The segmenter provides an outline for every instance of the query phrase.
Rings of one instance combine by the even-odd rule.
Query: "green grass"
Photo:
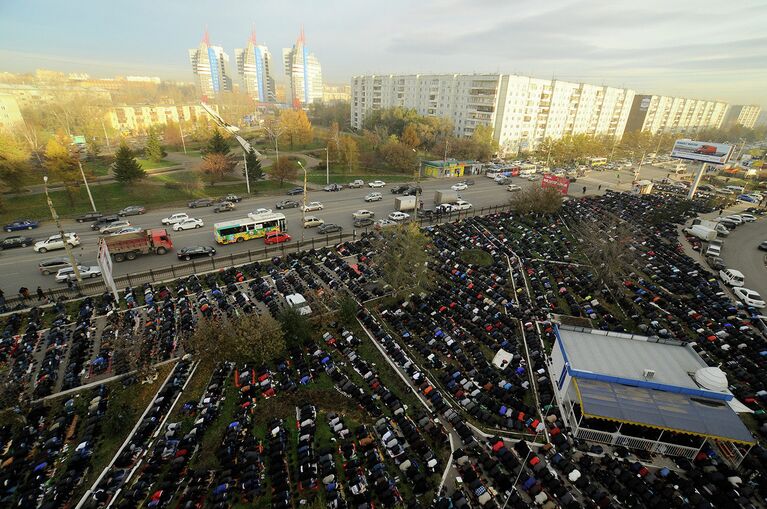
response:
[[[169,167],[176,166],[179,164],[171,161],[164,160],[157,162],[142,158],[137,158],[137,162],[142,166],[144,170],[148,170]]]
[[[482,266],[488,266],[492,265],[493,261],[492,256],[487,252],[481,249],[469,249],[460,252],[459,256],[465,263],[473,265]]]

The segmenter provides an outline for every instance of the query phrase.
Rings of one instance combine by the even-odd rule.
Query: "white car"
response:
[[[369,182],[369,184],[368,184],[370,188],[381,188],[385,187],[386,183],[384,181],[378,180],[374,180],[376,181]]]
[[[464,183],[457,183],[451,186],[452,191],[453,190],[456,191],[462,191],[467,189],[469,187]]]
[[[740,213],[742,214],[738,214],[742,221],[745,222],[754,222],[758,219],[754,215],[746,213]]]
[[[375,213],[369,210],[363,209],[359,209],[361,210],[354,211],[352,215],[354,219],[371,218],[375,217]]]
[[[406,213],[398,211],[396,211],[389,214],[388,218],[393,221],[404,221],[408,219],[409,219],[410,215]]]
[[[727,268],[729,269],[723,269],[719,271],[719,275],[721,280],[726,284],[733,287],[743,287],[745,279],[744,275],[738,270]]]
[[[273,212],[272,209],[264,208],[258,208],[253,212],[248,215],[272,214],[271,213]]]
[[[101,234],[111,234],[120,230],[131,226],[130,222],[125,220],[121,220],[119,221],[115,221],[106,225],[99,230]]]
[[[741,287],[737,287],[733,289],[733,292],[746,306],[760,309],[765,307],[765,302],[759,293],[753,290]]]
[[[61,234],[51,236],[45,240],[36,242],[33,247],[34,251],[41,253],[45,253],[52,250],[65,249],[65,243],[62,239]],[[79,236],[75,233],[65,233],[66,243],[72,246],[76,246],[80,244]]]
[[[723,217],[739,225],[743,224],[744,221],[740,215],[728,215]]]
[[[176,231],[186,230],[199,228],[205,225],[201,219],[191,218],[187,218],[187,219],[177,223],[173,224],[173,230]]]
[[[374,222],[374,228],[379,229],[396,225],[397,223],[388,219],[380,219]]]
[[[95,278],[101,276],[101,269],[97,266],[86,266],[78,265],[78,269],[80,273],[81,278],[85,279],[88,278]],[[58,271],[55,277],[56,281],[60,283],[63,283],[69,280],[76,280],[76,276],[72,267],[65,267]]]
[[[468,210],[472,208],[472,204],[464,200],[458,199],[452,206],[452,211],[455,211]]]
[[[382,194],[378,192],[372,192],[368,194],[364,197],[365,202],[381,201],[382,199]]]
[[[506,190],[512,192],[519,191],[522,189],[519,185],[513,184],[509,184]]]
[[[176,213],[166,218],[162,219],[162,225],[170,225],[178,223],[183,221],[189,218],[188,213]]]
[[[314,202],[310,202],[305,205],[306,206],[303,205],[299,208],[303,211],[310,211],[323,210],[324,206],[321,202],[316,201]]]
[[[112,236],[125,234],[128,233],[134,233],[142,231],[140,227],[130,226],[131,227],[126,227],[119,230],[110,234]]]

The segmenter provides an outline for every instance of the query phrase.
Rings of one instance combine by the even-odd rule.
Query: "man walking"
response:
[[[42,301],[45,300],[45,296],[41,286],[38,286],[36,290],[38,301]]]

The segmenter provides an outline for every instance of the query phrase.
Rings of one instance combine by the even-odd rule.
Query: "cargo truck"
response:
[[[455,203],[459,198],[457,191],[447,190],[435,191],[434,200],[435,205],[448,204]]]
[[[173,248],[173,245],[167,230],[161,228],[159,229],[152,229],[142,230],[135,232],[102,237],[106,244],[111,255],[115,262],[121,262],[125,260],[132,260],[140,255],[151,254],[163,255]]]
[[[416,206],[416,196],[403,196],[401,197],[396,197],[394,201],[394,207],[396,211],[406,212],[415,210]]]

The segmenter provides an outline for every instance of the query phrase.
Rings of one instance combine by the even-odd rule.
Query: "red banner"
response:
[[[544,174],[541,183],[541,187],[545,189],[550,188],[556,189],[563,195],[567,195],[568,190],[570,182],[567,177],[560,177],[553,174]]]

